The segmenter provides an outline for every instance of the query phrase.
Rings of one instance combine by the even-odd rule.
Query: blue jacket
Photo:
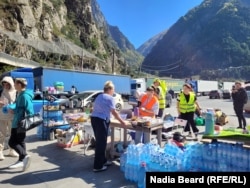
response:
[[[18,96],[16,100],[16,108],[14,110],[14,115],[12,123],[12,128],[17,128],[17,126],[18,122],[22,120],[26,112],[26,115],[30,115],[34,114],[34,110],[32,101],[34,96],[33,93],[33,91],[27,89],[19,93]]]

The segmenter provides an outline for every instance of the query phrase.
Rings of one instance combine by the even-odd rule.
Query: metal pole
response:
[[[138,75],[142,74],[141,73],[142,63],[141,61],[139,69],[139,74]]]
[[[114,67],[115,61],[114,52],[114,48],[112,48],[113,52],[112,50],[113,55],[112,53],[113,57],[112,66],[112,74],[114,74]]]
[[[82,54],[81,63],[81,70],[83,73],[83,60],[84,54],[84,50],[82,50]]]
[[[3,50],[4,54],[6,49],[7,38],[5,38],[4,42],[4,46]]]

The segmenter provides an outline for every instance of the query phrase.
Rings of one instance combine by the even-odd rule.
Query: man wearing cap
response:
[[[166,105],[166,98],[164,94],[162,86],[160,84],[160,80],[161,79],[158,78],[154,79],[154,80],[153,84],[156,89],[155,94],[158,99],[159,103],[159,114],[158,112],[157,117],[163,117],[163,113]]]
[[[12,123],[11,135],[9,141],[9,146],[15,150],[19,155],[19,158],[17,162],[9,167],[10,169],[21,168],[25,171],[29,167],[30,163],[30,156],[27,154],[26,149],[25,140],[26,136],[26,132],[18,132],[17,129],[18,123],[23,119],[25,115],[33,115],[34,113],[33,105],[32,101],[34,96],[32,90],[30,90],[26,89],[27,84],[27,80],[24,78],[16,78],[15,81],[14,85],[16,90],[18,91],[18,95],[16,101],[16,105],[15,109],[11,110],[9,110],[9,113],[15,114],[14,115]]]

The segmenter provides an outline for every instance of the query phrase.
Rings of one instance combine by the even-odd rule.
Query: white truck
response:
[[[224,83],[223,81],[223,90],[227,90],[231,91],[232,90],[232,86],[236,83],[232,82],[225,81]]]
[[[146,79],[144,78],[134,78],[136,79],[131,79],[131,95],[135,97],[137,97],[137,94],[140,94],[146,91]]]
[[[204,80],[197,80],[197,85],[198,93],[202,95],[203,96],[207,96],[211,90],[217,90],[218,88],[218,81]]]
[[[196,95],[207,96],[211,90],[218,90],[218,81],[204,80],[191,80],[187,81],[187,83],[192,84],[193,88],[193,90],[198,94]]]

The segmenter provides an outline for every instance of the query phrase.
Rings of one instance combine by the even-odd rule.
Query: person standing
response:
[[[73,94],[77,93],[77,90],[75,86],[73,85],[72,84],[71,90],[71,94]]]
[[[166,106],[166,97],[164,92],[164,88],[161,86],[161,82],[159,78],[158,78],[154,79],[154,80],[153,84],[156,89],[155,94],[157,97],[159,101],[159,111],[157,115],[157,117],[161,117],[162,119],[164,111],[164,110]]]
[[[246,120],[243,113],[243,109],[244,105],[247,101],[248,98],[246,90],[243,88],[241,82],[235,82],[235,86],[232,90],[232,93],[233,105],[235,113],[238,119],[239,126],[237,128],[245,129],[246,127]]]
[[[179,117],[180,118],[188,121],[185,127],[184,128],[184,132],[189,132],[189,136],[193,135],[191,134],[190,125],[191,125],[192,130],[195,135],[196,139],[197,138],[199,130],[196,126],[194,119],[194,115],[196,108],[200,111],[200,107],[198,103],[197,102],[195,93],[192,90],[192,88],[190,84],[185,83],[183,86],[183,91],[178,95],[177,100],[177,109]]]
[[[145,93],[142,97],[141,95],[139,110],[139,117],[149,117],[154,118],[158,115],[159,111],[159,102],[156,96],[155,95],[155,88],[151,86],[146,89],[146,95]],[[140,131],[136,131],[135,136],[135,142],[136,144],[141,142],[142,140],[143,133]]]
[[[11,114],[4,114],[2,108],[7,105],[10,104],[14,103],[16,99],[16,93],[17,93],[14,87],[14,82],[12,78],[13,77],[6,76],[2,79],[1,84],[3,89],[2,90],[0,96],[0,140],[0,160],[4,160],[5,158],[3,154],[3,151],[6,138],[10,135],[11,125],[13,117],[13,115]],[[18,157],[18,154],[14,150],[10,148],[8,156],[17,157]]]
[[[27,80],[24,78],[16,78],[15,81],[15,85],[14,83],[15,88],[18,92],[18,95],[16,101],[16,106],[14,110],[9,110],[10,113],[14,114],[13,120],[12,123],[11,135],[9,141],[9,146],[15,150],[19,155],[19,158],[17,162],[9,167],[10,169],[21,168],[22,168],[24,172],[30,165],[31,160],[30,155],[27,154],[26,149],[25,139],[26,137],[26,132],[18,132],[17,129],[18,123],[22,120],[25,115],[33,115],[34,113],[33,105],[32,100],[34,96],[33,91],[31,90],[26,89],[27,84]]]
[[[107,142],[107,138],[109,134],[109,129],[111,113],[122,125],[122,126],[126,127],[126,123],[125,122],[120,116],[115,107],[115,101],[113,97],[115,87],[113,83],[111,81],[107,81],[104,86],[104,91],[103,93],[98,95],[94,102],[94,103],[91,115],[91,123],[93,130],[96,142],[95,147],[95,151],[94,166],[93,170],[94,172],[98,172],[103,171],[107,169],[107,166],[111,165],[111,162],[107,160],[105,153],[106,151]]]

